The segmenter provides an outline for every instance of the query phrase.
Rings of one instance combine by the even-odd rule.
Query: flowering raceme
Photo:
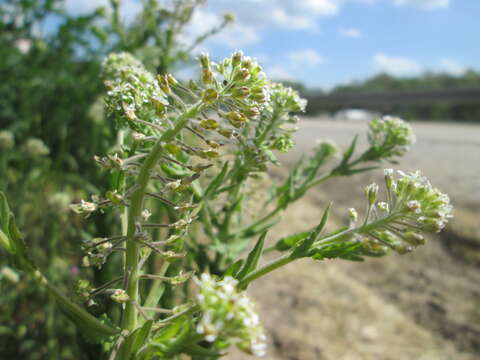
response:
[[[208,274],[204,273],[197,282],[200,288],[197,298],[198,303],[202,311],[202,315],[197,325],[197,332],[205,337],[205,340],[212,343],[217,342],[220,348],[233,344],[237,345],[240,349],[252,355],[261,356],[265,355],[266,346],[264,333],[259,321],[259,318],[254,309],[254,305],[244,292],[241,292],[237,290],[238,281],[231,277],[227,276],[221,280],[217,281]]]
[[[385,170],[386,199],[379,201],[379,185],[366,186],[367,210],[362,222],[356,209],[348,209],[349,225],[329,234],[322,234],[330,214],[329,205],[315,228],[282,238],[269,250],[285,252],[264,265],[261,260],[267,232],[276,222],[282,211],[313,187],[338,176],[349,176],[377,168],[379,162],[396,162],[415,141],[412,128],[401,119],[386,117],[370,121],[368,135],[369,147],[359,154],[355,151],[357,138],[343,151],[329,139],[318,142],[309,157],[304,157],[294,165],[283,184],[272,183],[272,190],[255,215],[246,212],[249,193],[247,189],[266,173],[270,164],[280,165],[274,152],[287,152],[295,145],[292,138],[298,118],[295,114],[305,110],[306,102],[292,89],[269,81],[256,61],[237,52],[215,64],[206,53],[198,57],[200,75],[198,81],[179,82],[170,74],[153,75],[137,60],[128,53],[110,54],[102,65],[108,91],[104,98],[107,114],[122,131],[118,146],[109,154],[93,157],[98,166],[111,174],[111,189],[69,206],[75,213],[83,215],[110,210],[118,219],[118,234],[82,239],[83,265],[100,268],[111,261],[119,272],[101,285],[83,279],[77,282],[75,304],[50,284],[27,256],[22,236],[16,227],[4,195],[0,192],[0,245],[35,279],[48,288],[67,314],[92,341],[104,343],[111,359],[177,359],[182,353],[199,360],[219,359],[231,344],[250,355],[263,356],[266,349],[266,338],[253,303],[245,293],[251,282],[299,258],[361,260],[365,257],[385,255],[390,249],[403,254],[425,243],[424,233],[439,232],[451,217],[451,207],[448,196],[436,189],[419,173],[398,173],[400,178],[395,178],[392,170]],[[118,306],[117,319],[108,319],[107,312],[98,320],[82,307],[100,311],[108,306]],[[14,144],[13,134],[0,132],[0,148],[11,148]],[[189,284],[192,277],[199,287],[195,297]],[[323,165],[337,162],[323,174]]]

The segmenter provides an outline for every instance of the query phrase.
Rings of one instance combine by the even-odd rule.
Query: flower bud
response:
[[[355,208],[349,208],[348,210],[348,214],[349,218],[352,222],[356,222],[358,219],[358,213]]]
[[[232,91],[232,96],[240,99],[245,98],[249,95],[249,88],[244,86],[239,88],[234,88]]]
[[[411,200],[406,203],[406,209],[407,207],[408,211],[418,213],[421,211],[421,205],[419,201],[415,200]]]
[[[205,69],[209,69],[210,65],[210,62],[208,53],[203,53],[199,56],[199,60],[202,68]]]
[[[365,188],[365,194],[368,201],[370,205],[373,205],[375,202],[377,198],[378,190],[378,186],[376,183],[372,183]]]
[[[384,212],[388,212],[389,210],[389,204],[385,202],[379,202],[377,205],[380,210]]]
[[[384,172],[385,181],[387,189],[391,190],[392,189],[393,175],[393,169],[385,169]]]
[[[247,81],[250,77],[250,73],[248,69],[243,68],[237,71],[236,72],[234,76],[234,81],[242,81],[240,82]]]
[[[238,66],[241,62],[243,57],[243,52],[239,50],[232,55],[232,67],[234,68]]]
[[[253,106],[251,107],[250,107],[242,109],[242,113],[246,116],[250,118],[252,118],[258,116],[260,113],[260,109],[259,111],[258,107]]]

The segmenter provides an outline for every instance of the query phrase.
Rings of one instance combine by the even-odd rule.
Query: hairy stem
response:
[[[355,233],[363,234],[367,234],[375,229],[383,227],[394,221],[398,218],[399,214],[400,213],[396,212],[390,214],[384,218],[378,220],[361,226],[325,236],[316,241],[312,246],[312,248],[319,246],[326,242],[331,242],[344,239]],[[239,288],[244,288],[251,282],[283,266],[297,259],[296,257],[292,257],[290,253],[289,253],[271,261],[258,269],[252,272],[239,282]]]
[[[126,243],[125,274],[128,278],[126,290],[131,302],[127,303],[124,315],[122,321],[122,328],[132,331],[137,327],[138,310],[133,304],[139,302],[138,295],[139,269],[138,265],[140,244],[135,239],[136,225],[143,209],[143,201],[152,170],[155,168],[163,152],[163,144],[173,140],[178,133],[186,126],[188,120],[196,116],[203,108],[201,104],[196,104],[176,119],[173,128],[168,130],[164,133],[153,147],[140,169],[136,182],[136,189],[132,195],[130,208],[128,214],[127,235],[128,239]]]

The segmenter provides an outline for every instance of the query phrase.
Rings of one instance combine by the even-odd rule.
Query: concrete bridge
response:
[[[442,104],[480,104],[480,88],[464,88],[462,89],[403,91],[393,91],[377,93],[362,93],[322,94],[308,93],[304,94],[310,104],[316,107],[336,107],[345,108],[349,107],[372,108],[380,108],[398,105],[419,105]]]

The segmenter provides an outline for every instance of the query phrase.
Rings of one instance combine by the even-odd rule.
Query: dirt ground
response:
[[[374,359],[471,360],[480,358],[480,231],[477,225],[480,206],[480,127],[462,125],[436,124],[414,124],[419,141],[398,167],[410,170],[419,168],[441,189],[451,195],[455,210],[455,218],[445,231],[412,254],[401,256],[397,255],[355,263],[343,261],[329,261],[317,262],[306,260],[292,264],[255,283],[249,290],[250,296],[255,299],[269,338],[269,350],[266,359],[305,360],[315,359],[338,360]],[[269,235],[270,240],[306,229],[318,223],[323,209],[330,200],[335,200],[333,216],[329,224],[329,231],[346,222],[346,208],[354,206],[360,211],[363,207],[363,187],[373,181],[381,181],[381,170],[352,178],[338,179],[310,192],[307,197],[292,205],[283,216],[283,220]],[[305,123],[297,138],[299,151],[284,160],[289,162],[312,146],[315,138],[332,138],[345,145],[354,133],[364,133],[367,124],[325,122]],[[233,352],[227,358],[232,360],[245,359],[245,355]],[[281,177],[283,173],[275,172],[273,177]]]

